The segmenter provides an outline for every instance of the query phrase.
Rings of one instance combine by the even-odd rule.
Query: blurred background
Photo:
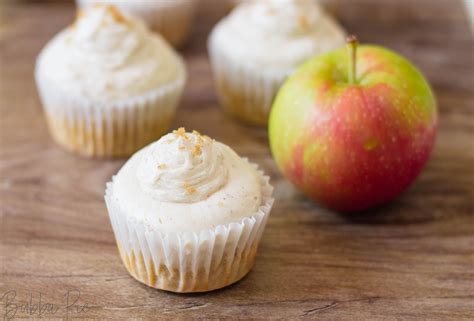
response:
[[[362,42],[370,42],[388,46],[406,55],[422,68],[423,72],[428,72],[428,78],[436,83],[436,77],[422,65],[434,64],[439,67],[446,65],[445,71],[453,74],[453,83],[456,74],[466,71],[464,66],[471,61],[473,54],[472,42],[474,30],[473,18],[474,10],[474,0],[324,0],[320,0],[327,11],[334,15],[349,33],[356,34]],[[44,15],[44,9],[48,7],[48,17],[37,27],[42,30],[48,30],[51,37],[56,32],[72,22],[74,16],[75,4],[74,0],[0,0],[0,34],[5,32],[9,28],[20,27],[24,19],[37,20],[32,15]],[[200,4],[187,45],[182,50],[184,54],[195,49],[200,46],[205,47],[205,38],[215,22],[227,13],[239,0],[200,0]],[[432,41],[438,41],[445,38],[449,33],[449,41],[441,44],[451,51],[461,50],[465,51],[463,61],[450,59],[451,55],[445,55],[429,45]],[[24,15],[13,17],[16,10],[24,10]],[[410,55],[415,50],[421,51],[419,55]],[[472,84],[468,81],[465,85]],[[9,47],[15,44],[9,43]],[[21,36],[18,30],[17,35]]]
[[[3,280],[10,288],[43,290],[51,296],[55,289],[51,284],[61,287],[82,286],[86,300],[99,306],[88,317],[104,318],[113,312],[116,319],[125,319],[123,306],[108,310],[100,308],[134,299],[140,313],[155,317],[159,309],[166,311],[174,300],[199,301],[207,297],[212,304],[203,304],[201,308],[215,311],[214,317],[225,308],[237,303],[246,308],[245,315],[262,318],[264,310],[289,319],[297,315],[296,307],[309,310],[342,311],[347,318],[367,319],[367,314],[354,315],[362,306],[379,320],[396,310],[419,320],[435,319],[436,310],[445,318],[462,319],[458,313],[472,314],[472,244],[474,185],[474,43],[472,27],[473,0],[324,0],[326,7],[349,33],[357,35],[361,42],[387,46],[407,57],[418,66],[432,84],[438,100],[440,122],[436,146],[427,168],[410,191],[378,215],[361,217],[348,224],[345,219],[322,210],[297,194],[280,175],[270,155],[265,131],[250,129],[227,118],[219,109],[206,50],[207,37],[214,24],[231,9],[230,0],[201,0],[188,42],[179,50],[186,60],[189,80],[172,127],[184,126],[207,134],[231,146],[242,156],[249,156],[271,176],[279,206],[272,214],[258,267],[243,286],[224,292],[186,299],[147,291],[123,277],[103,202],[104,185],[122,164],[124,160],[96,161],[76,157],[60,150],[49,137],[33,77],[36,55],[54,35],[72,22],[75,16],[74,1],[28,0],[0,0],[0,221],[0,240],[8,240],[0,250],[0,270],[10,273]],[[332,309],[310,307],[309,297],[301,289],[314,292],[314,300],[327,300]],[[299,262],[313,272],[313,279],[304,278]],[[286,234],[300,236],[305,243],[282,238]],[[287,300],[284,308],[278,309],[271,305],[278,300]],[[103,271],[98,278],[90,268],[100,266]],[[220,294],[227,305],[215,305]],[[264,282],[251,289],[252,279]],[[202,310],[192,308],[185,312],[200,314]],[[305,247],[303,251],[294,251],[292,246]],[[110,283],[107,275],[117,276]],[[383,268],[372,269],[379,262]],[[72,279],[67,273],[77,274]]]

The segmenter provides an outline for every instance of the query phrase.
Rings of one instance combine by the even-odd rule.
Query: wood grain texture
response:
[[[28,301],[32,292],[32,303],[38,303],[40,291],[42,303],[51,303],[58,307],[55,315],[43,313],[42,318],[137,319],[166,318],[301,318],[329,320],[383,319],[466,320],[474,318],[474,234],[473,208],[474,188],[474,45],[463,7],[460,2],[448,0],[419,1],[403,0],[342,0],[339,13],[343,25],[362,40],[389,46],[410,58],[425,72],[435,89],[439,103],[440,127],[435,151],[426,169],[406,194],[384,208],[358,216],[343,216],[323,209],[304,198],[279,174],[271,158],[265,132],[241,126],[223,115],[218,107],[209,68],[205,45],[208,31],[224,10],[215,2],[202,5],[191,39],[182,52],[188,64],[189,82],[174,124],[203,132],[231,146],[240,154],[261,165],[272,178],[277,200],[267,226],[253,271],[239,283],[225,289],[205,294],[189,295],[170,294],[145,287],[131,278],[120,261],[103,199],[105,184],[125,160],[95,161],[73,156],[56,147],[49,137],[33,80],[34,59],[44,44],[73,18],[73,5],[8,5],[0,8],[0,269],[0,312],[2,317],[15,306],[6,304],[6,291],[16,291],[15,304]],[[79,304],[88,304],[88,309],[80,312],[70,309],[67,316],[64,295],[70,289],[81,289]],[[40,317],[18,306],[16,317]]]

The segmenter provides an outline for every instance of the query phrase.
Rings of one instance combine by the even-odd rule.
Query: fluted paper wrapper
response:
[[[185,84],[186,74],[184,64],[179,78],[172,83],[160,87],[146,94],[122,100],[108,102],[96,101],[82,97],[75,97],[59,90],[48,82],[38,69],[35,74],[37,85],[51,135],[58,144],[68,150],[89,157],[120,157],[130,155],[142,147],[159,138],[168,131]]]
[[[256,213],[239,221],[196,232],[172,233],[165,233],[158,230],[153,230],[141,222],[135,220],[122,211],[113,196],[113,183],[109,182],[106,189],[105,200],[122,261],[131,275],[139,281],[153,288],[176,292],[200,292],[209,291],[227,286],[243,278],[253,266],[258,246],[273,203],[272,193],[273,189],[269,182],[269,178],[259,171],[262,188],[262,204]]]
[[[212,69],[220,103],[224,110],[238,119],[249,124],[259,126],[266,126],[273,101],[280,87],[290,72],[278,72],[267,70],[246,64],[246,62],[230,58],[213,40],[212,33],[208,43],[208,48]]]
[[[197,0],[187,0],[185,1],[173,1],[173,5],[169,5],[164,8],[157,8],[149,10],[145,15],[145,19],[152,30],[153,30],[163,35],[173,46],[178,47],[184,44],[188,36],[193,20],[196,8]]]
[[[190,30],[196,10],[197,0],[186,0],[176,1],[172,0],[162,1],[155,1],[151,0],[132,3],[136,0],[130,0],[130,2],[123,1],[114,3],[124,12],[128,12],[143,19],[150,29],[160,34],[171,44],[176,47],[181,46],[186,40]],[[90,1],[76,0],[77,5],[82,9],[86,8]]]

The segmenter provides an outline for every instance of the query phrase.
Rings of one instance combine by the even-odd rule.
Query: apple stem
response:
[[[350,35],[346,40],[348,52],[349,54],[349,83],[351,84],[355,84],[356,82],[356,60],[358,41],[357,37],[354,35]]]

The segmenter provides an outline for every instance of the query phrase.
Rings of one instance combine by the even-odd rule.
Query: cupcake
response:
[[[55,141],[66,149],[86,156],[101,157],[126,156],[155,140],[167,132],[183,89],[186,78],[185,66],[180,58],[160,35],[150,33],[143,23],[118,11],[115,7],[98,5],[80,13],[74,24],[59,33],[44,48],[37,59],[35,75],[40,97],[42,101],[51,134]]]
[[[327,11],[332,14],[336,14],[338,10],[340,4],[340,0],[311,0],[319,4]],[[227,0],[229,4],[230,7],[232,8],[239,4],[243,2],[256,1],[254,0]]]
[[[239,5],[226,17],[215,26],[209,38],[208,47],[212,67],[221,104],[227,112],[239,119],[250,124],[263,126],[267,124],[269,112],[274,96],[284,80],[300,64],[313,56],[327,52],[345,45],[345,34],[342,28],[312,0],[261,0],[245,2]]]
[[[198,0],[133,0],[129,1],[113,0],[76,0],[78,7],[82,9],[98,3],[112,4],[116,6],[122,11],[127,12],[143,19],[148,26],[154,31],[162,34],[165,39],[174,46],[179,46],[183,44],[188,36],[195,12],[196,6]]]
[[[121,258],[126,268],[135,279],[153,288],[176,292],[202,292],[221,288],[236,282],[245,276],[254,264],[258,245],[273,202],[272,191],[269,180],[255,165],[240,157],[229,147],[195,131],[188,133],[182,127],[134,154],[106,186],[105,199]]]

